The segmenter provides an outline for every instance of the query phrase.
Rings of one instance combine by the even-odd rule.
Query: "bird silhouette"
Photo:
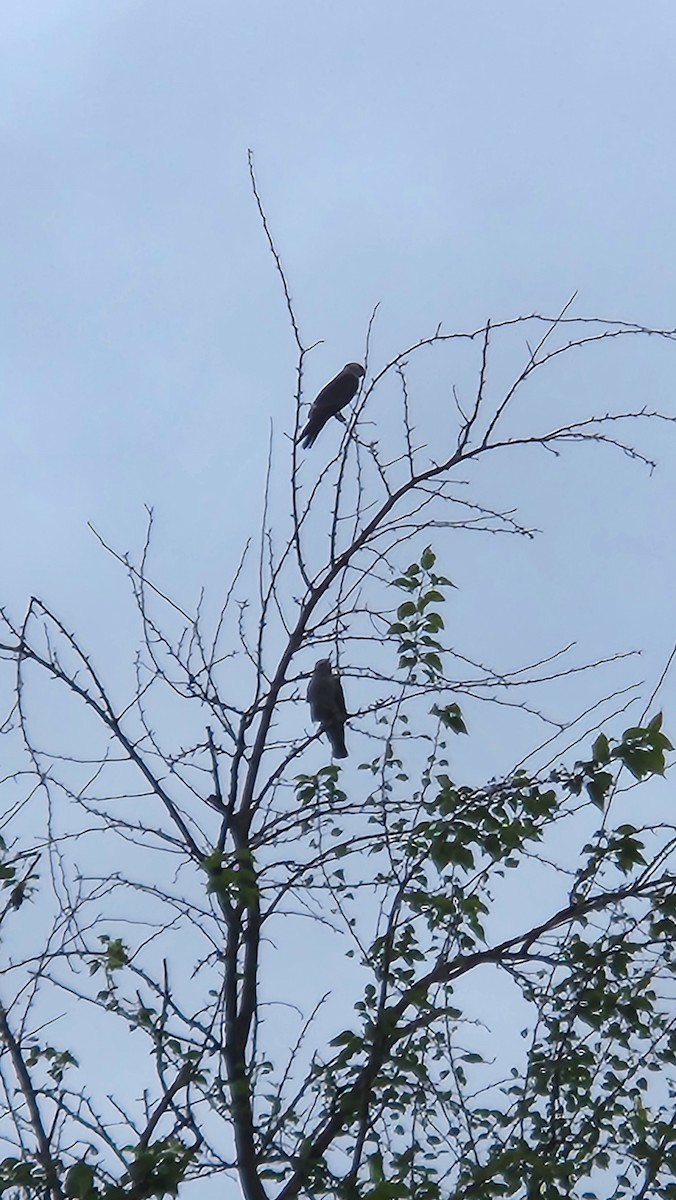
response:
[[[347,713],[343,691],[339,676],[332,673],[331,663],[329,659],[320,659],[315,666],[307,690],[307,698],[310,708],[312,720],[321,724],[322,730],[326,735],[331,745],[332,753],[335,758],[345,758],[348,754],[345,744],[344,729]]]
[[[361,378],[364,374],[364,368],[358,363],[348,363],[319,393],[311,405],[305,426],[299,435],[303,448],[311,447],[326,423],[334,416],[341,420],[340,413],[354,397],[358,389]]]

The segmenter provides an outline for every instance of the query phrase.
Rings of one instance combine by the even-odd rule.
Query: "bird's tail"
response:
[[[331,745],[333,757],[342,759],[348,757],[348,752],[345,744],[344,729],[342,725],[333,725],[325,729],[328,739]]]

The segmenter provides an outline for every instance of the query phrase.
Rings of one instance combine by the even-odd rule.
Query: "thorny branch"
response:
[[[558,822],[585,819],[589,802],[569,796],[554,813],[492,812],[499,785],[476,789],[449,816],[438,781],[450,771],[439,705],[478,700],[510,706],[555,730],[537,751],[557,754],[587,716],[627,707],[629,684],[583,700],[582,713],[551,718],[529,699],[535,689],[623,659],[599,653],[594,664],[571,661],[572,647],[539,654],[532,663],[498,670],[438,640],[440,666],[426,675],[392,665],[398,653],[393,627],[403,598],[395,580],[437,531],[446,548],[463,531],[535,535],[530,523],[466,490],[463,469],[524,446],[558,451],[569,443],[606,444],[651,467],[651,455],[615,431],[676,418],[645,407],[580,416],[561,413],[539,431],[524,434],[509,426],[514,398],[560,356],[617,339],[653,336],[673,342],[676,331],[570,316],[574,296],[554,318],[533,314],[454,334],[437,330],[375,367],[376,304],[367,327],[365,381],[342,429],[331,421],[310,452],[298,448],[309,356],[249,154],[251,188],[284,298],[298,359],[291,439],[271,429],[256,562],[249,561],[250,535],[213,616],[206,591],[193,612],[175,602],[150,574],[152,512],[138,563],[95,535],[128,574],[142,635],[131,690],[119,704],[77,639],[45,604],[33,597],[21,622],[4,613],[0,657],[16,671],[16,696],[2,736],[19,735],[49,817],[31,831],[31,888],[43,850],[58,854],[68,902],[58,911],[38,910],[48,931],[42,946],[27,944],[6,965],[26,1022],[37,994],[77,995],[99,1012],[149,1036],[162,1089],[160,1100],[141,1122],[116,1099],[96,1121],[88,1094],[64,1087],[53,1129],[46,1129],[21,1046],[0,1009],[0,1025],[51,1197],[63,1196],[54,1144],[70,1163],[126,1144],[151,1154],[172,1114],[202,1138],[194,1174],[230,1171],[234,1158],[246,1200],[358,1194],[375,1129],[392,1138],[386,1083],[401,1089],[401,1045],[422,1074],[416,1039],[428,1037],[426,1072],[440,1044],[451,1059],[455,1049],[441,1031],[452,1019],[451,990],[472,973],[491,964],[507,972],[549,958],[548,943],[604,913],[624,915],[635,902],[658,906],[675,892],[671,866],[676,833],[668,823],[648,829],[649,855],[627,884],[600,884],[517,934],[493,941],[482,935],[483,904],[502,879],[507,850],[469,849],[453,831],[480,798],[496,839],[514,827],[525,840],[512,850],[548,863],[539,842]],[[272,971],[261,998],[259,971],[287,954],[292,976],[300,953],[310,998],[317,976],[299,930],[318,926],[332,939],[346,935],[369,980],[361,1005],[363,1032],[332,1054],[301,1015],[302,1034],[289,1034],[286,1061],[270,1028]],[[303,696],[313,659],[332,650],[345,682],[360,776],[329,766],[305,775],[311,747],[324,746],[321,729],[308,733]],[[54,705],[54,695],[77,701],[105,733],[101,752],[50,748],[35,713],[40,704]],[[477,1112],[430,1076],[429,1091],[467,1131],[467,1152],[453,1160],[479,1162]],[[460,403],[454,375],[465,347],[476,367],[469,402]],[[526,339],[524,364],[501,385],[503,343]],[[429,881],[444,836],[457,856],[437,895]],[[430,416],[429,389],[457,401],[451,431]],[[438,354],[438,374],[425,390],[415,383],[418,358]],[[154,956],[171,945],[183,968],[171,986]],[[281,442],[292,503],[282,502],[276,457]],[[535,775],[520,785],[527,799],[547,784]],[[371,914],[383,915],[384,933],[372,936]],[[2,914],[8,928],[22,913],[8,904]],[[66,737],[87,737],[75,717]],[[18,770],[4,782],[15,789],[24,777]],[[416,1124],[427,1100],[415,1093]],[[91,845],[96,869],[80,865]],[[25,809],[22,802],[12,810],[19,829]]]

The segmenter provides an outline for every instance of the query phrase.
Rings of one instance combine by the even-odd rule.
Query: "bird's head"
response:
[[[325,675],[331,674],[331,660],[327,658],[324,658],[317,661],[314,668],[314,674]]]
[[[364,367],[360,364],[355,362],[345,364],[343,371],[351,374],[359,380],[365,373]]]

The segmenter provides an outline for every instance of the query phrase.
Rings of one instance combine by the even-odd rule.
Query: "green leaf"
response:
[[[334,1046],[345,1046],[360,1047],[362,1043],[360,1038],[352,1030],[345,1030],[329,1041],[329,1045]]]
[[[457,865],[467,870],[473,869],[475,864],[474,856],[468,847],[459,841],[448,841],[442,839],[432,844],[430,852],[432,860],[439,870],[446,865]]]
[[[431,589],[421,597],[418,603],[419,610],[422,611],[425,607],[431,603],[444,603],[446,599],[441,592],[435,589]]]
[[[126,948],[120,938],[108,940],[106,955],[106,965],[110,971],[120,970],[128,961],[128,957]]]
[[[444,707],[434,705],[431,712],[439,718],[443,725],[458,734],[467,734],[467,729],[460,708],[455,702]]]
[[[423,655],[422,658],[423,662],[428,666],[436,673],[441,673],[443,668],[440,656],[434,652]]]
[[[65,1176],[64,1189],[66,1196],[75,1198],[75,1200],[86,1200],[96,1193],[94,1187],[94,1173],[91,1167],[84,1161],[80,1161],[69,1168]]]
[[[397,616],[400,621],[407,617],[416,614],[416,605],[411,601],[406,601],[399,606],[397,610]]]
[[[610,750],[607,737],[602,732],[597,738],[592,747],[593,756],[596,761],[602,764],[607,764],[610,760]]]
[[[609,789],[613,782],[613,776],[607,772],[598,772],[589,779],[585,786],[590,799],[595,806],[601,810],[603,810]]]
[[[369,1173],[371,1181],[375,1183],[381,1182],[384,1178],[383,1161],[382,1153],[379,1151],[368,1157]]]
[[[433,612],[426,615],[425,626],[428,632],[436,633],[445,627],[443,619],[439,613]]]

